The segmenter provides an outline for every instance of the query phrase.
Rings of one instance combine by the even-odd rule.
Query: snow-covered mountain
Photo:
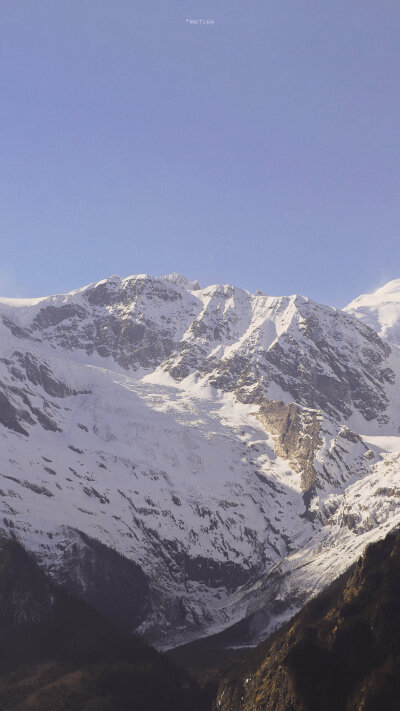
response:
[[[359,296],[344,309],[347,313],[352,314],[371,327],[383,338],[400,346],[400,278],[389,282],[385,285],[372,293]]]
[[[53,576],[162,648],[222,629],[251,614],[251,642],[273,628],[356,559],[367,542],[380,537],[400,522],[399,348],[381,338],[373,328],[375,308],[349,306],[345,313],[298,296],[269,297],[226,285],[203,288],[176,274],[158,278],[142,275],[126,278],[112,277],[70,293],[31,300],[0,299],[0,481],[2,533],[20,540]]]

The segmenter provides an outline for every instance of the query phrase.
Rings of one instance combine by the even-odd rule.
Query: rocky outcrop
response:
[[[34,421],[27,411],[22,409],[18,409],[12,402],[9,396],[7,396],[4,386],[0,386],[0,424],[9,429],[19,434],[28,435],[27,429],[23,427],[22,422],[32,424],[34,423]]]
[[[294,468],[301,473],[301,483],[306,502],[310,500],[317,484],[317,475],[314,465],[315,456],[322,443],[320,434],[322,413],[305,409],[294,403],[287,405],[280,401],[267,401],[261,406],[257,416],[268,431],[275,435],[275,450],[278,455],[288,460]]]

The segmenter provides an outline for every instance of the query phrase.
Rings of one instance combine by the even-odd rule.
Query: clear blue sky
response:
[[[0,166],[0,294],[33,296],[69,290],[111,274],[181,272],[203,284],[223,282],[277,294],[298,292],[337,306],[400,275],[400,3],[396,0],[162,0],[2,0],[0,4]],[[186,19],[213,19],[213,24],[189,24]]]

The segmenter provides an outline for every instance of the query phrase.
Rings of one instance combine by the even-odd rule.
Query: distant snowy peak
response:
[[[371,293],[361,295],[351,302],[344,310],[351,315],[355,316],[367,325],[373,328],[382,338],[400,346],[400,279],[395,279]]]

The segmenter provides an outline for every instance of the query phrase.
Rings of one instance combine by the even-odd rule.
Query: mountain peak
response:
[[[355,304],[368,303],[368,304],[377,303],[381,303],[384,299],[388,297],[396,301],[400,301],[400,278],[390,281],[374,290],[374,291],[359,295],[353,301],[349,303],[346,309],[348,309]]]
[[[189,291],[197,291],[201,289],[200,285],[198,280],[190,281],[186,276],[176,272],[174,272],[159,278],[176,285],[185,289]]]
[[[400,279],[394,279],[370,293],[362,294],[347,305],[344,310],[359,319],[364,323],[372,327],[379,335],[387,340],[400,345]]]

